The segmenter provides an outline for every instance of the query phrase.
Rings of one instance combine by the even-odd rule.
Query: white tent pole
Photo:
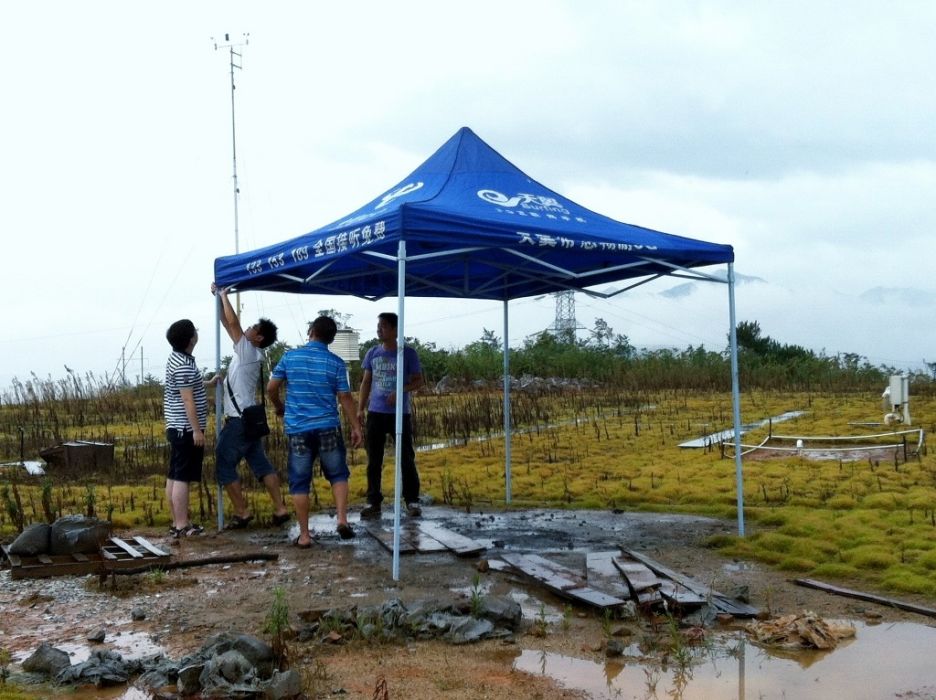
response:
[[[221,366],[221,335],[222,331],[221,322],[222,304],[220,296],[216,294],[216,341],[215,345],[216,355],[216,380],[220,378]],[[223,392],[221,383],[216,381],[215,388],[215,402],[216,436],[215,445],[218,442],[222,428],[223,416]],[[217,485],[217,525],[219,533],[224,527],[223,498],[223,488],[218,480]],[[217,475],[217,463],[216,465],[216,477]]]
[[[728,263],[728,277],[730,329],[729,333],[733,415],[735,450],[737,515],[739,536],[743,538],[745,534],[744,517],[743,472],[741,449],[741,430],[738,355],[736,329],[736,317],[734,287],[735,281],[733,263]]]
[[[508,300],[504,299],[503,345],[503,381],[504,403],[503,409],[504,417],[505,455],[505,504],[510,505],[512,498],[511,455],[511,412],[510,389],[508,323],[509,316],[508,311]]]
[[[400,520],[401,512],[400,499],[402,484],[402,428],[403,424],[404,348],[405,274],[405,264],[406,250],[405,241],[400,240],[398,246],[397,262],[398,278],[398,309],[396,377],[395,434],[394,520],[392,577],[394,581],[398,581],[400,577]]]

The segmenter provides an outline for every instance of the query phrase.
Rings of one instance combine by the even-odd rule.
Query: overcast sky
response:
[[[735,247],[738,320],[757,320],[766,335],[828,353],[855,352],[878,364],[919,369],[936,359],[936,284],[934,280],[936,212],[936,2],[485,2],[44,2],[39,0],[0,5],[0,96],[0,227],[4,245],[2,291],[5,331],[0,338],[0,389],[17,377],[64,377],[65,367],[102,376],[120,369],[123,351],[129,381],[143,372],[161,378],[169,347],[163,335],[170,322],[188,316],[202,331],[195,355],[201,367],[215,365],[214,305],[209,290],[215,257],[235,252],[229,52],[213,42],[248,38],[235,79],[241,252],[299,235],[347,214],[405,177],[462,125],[471,129],[533,178],[589,208],[633,224]],[[638,346],[725,348],[728,326],[726,286],[663,279],[605,302],[577,295],[577,320],[587,328],[599,316]],[[306,323],[325,307],[348,313],[364,339],[373,337],[376,313],[397,308],[395,298],[374,304],[349,297],[243,294],[245,322],[266,314],[279,324],[284,341],[301,343]],[[502,336],[502,306],[496,302],[413,300],[407,307],[407,335],[458,348],[490,329]],[[553,322],[553,298],[512,301],[509,339],[513,345]]]

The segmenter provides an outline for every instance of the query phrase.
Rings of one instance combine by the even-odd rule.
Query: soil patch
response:
[[[145,575],[121,576],[101,587],[96,576],[12,581],[8,570],[0,573],[1,643],[18,663],[44,640],[72,651],[74,664],[88,654],[87,636],[102,628],[107,632],[104,646],[129,654],[151,654],[156,647],[175,659],[200,647],[209,636],[222,631],[262,634],[276,586],[284,589],[292,621],[299,627],[301,615],[317,609],[375,605],[395,597],[407,604],[454,591],[469,597],[479,585],[484,594],[510,596],[522,604],[525,619],[549,622],[542,637],[530,632],[513,641],[488,641],[462,648],[431,641],[381,645],[346,639],[332,645],[292,642],[293,667],[301,669],[311,696],[326,697],[343,688],[349,697],[371,698],[382,678],[393,698],[571,698],[580,696],[556,687],[549,678],[513,671],[513,661],[523,648],[604,659],[606,622],[592,610],[569,607],[569,603],[506,573],[478,573],[478,559],[460,559],[446,552],[401,556],[399,581],[392,580],[392,556],[352,518],[358,537],[341,541],[330,516],[322,513],[311,520],[319,541],[307,550],[291,546],[297,528],[231,531],[174,541],[163,532],[143,529],[127,534],[144,536],[171,551],[174,560],[262,552],[278,552],[278,561],[202,567],[168,572],[164,577]],[[570,567],[583,568],[587,551],[612,551],[622,546],[642,552],[669,567],[729,594],[746,587],[750,603],[774,615],[810,610],[825,618],[926,622],[922,617],[793,585],[786,575],[755,563],[729,560],[701,545],[709,535],[735,533],[735,523],[708,518],[665,514],[535,510],[470,514],[441,507],[427,507],[423,516],[486,544],[489,558],[504,550],[542,554]],[[146,619],[133,621],[130,610],[141,607]],[[390,514],[385,512],[384,525],[391,525]],[[928,600],[905,598],[926,606]]]

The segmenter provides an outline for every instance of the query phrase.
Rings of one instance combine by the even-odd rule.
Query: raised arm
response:
[[[221,324],[224,328],[233,342],[236,344],[244,334],[238,317],[229,300],[227,292],[227,288],[218,288],[214,282],[211,286],[211,291],[218,296],[221,301],[222,307],[222,311],[220,317]]]

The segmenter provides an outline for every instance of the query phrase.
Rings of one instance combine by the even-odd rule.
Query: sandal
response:
[[[201,525],[190,524],[182,528],[178,528],[170,527],[170,534],[176,539],[184,537],[188,537],[201,535],[204,533],[204,529]]]
[[[244,518],[236,514],[232,516],[230,523],[225,526],[225,530],[235,530],[247,528],[253,519],[253,515],[249,515]]]
[[[342,540],[346,540],[354,538],[356,534],[352,528],[348,524],[344,523],[338,525],[336,529],[338,534]]]
[[[276,527],[281,526],[290,520],[290,515],[288,512],[280,515],[273,514],[272,519],[272,525]]]
[[[311,541],[307,543],[300,543],[298,535],[294,541],[293,540],[293,544],[296,548],[303,549],[310,549],[312,545]]]

